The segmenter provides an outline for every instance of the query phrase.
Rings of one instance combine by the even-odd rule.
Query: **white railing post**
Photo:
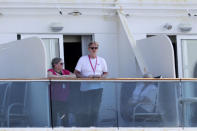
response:
[[[140,70],[142,73],[143,74],[147,73],[147,69],[145,65],[144,61],[141,55],[136,46],[136,41],[133,36],[129,28],[129,27],[125,14],[123,14],[122,10],[117,10],[118,15],[120,19],[122,25],[129,41],[130,45],[135,56],[137,61],[140,68]]]

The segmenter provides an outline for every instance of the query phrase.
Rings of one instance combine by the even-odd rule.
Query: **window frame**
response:
[[[176,40],[177,38],[177,51],[178,65],[178,77],[180,78],[184,78],[183,65],[183,59],[182,55],[183,57],[182,46],[182,40],[197,40],[197,35],[177,35]]]

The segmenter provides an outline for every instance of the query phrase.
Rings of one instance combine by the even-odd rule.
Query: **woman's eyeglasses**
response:
[[[99,48],[97,47],[88,47],[93,50],[93,49],[97,50]]]

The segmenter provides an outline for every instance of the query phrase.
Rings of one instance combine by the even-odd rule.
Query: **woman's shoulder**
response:
[[[48,72],[54,72],[54,70],[52,69],[48,69]]]
[[[61,70],[63,71],[63,75],[69,75],[70,73],[70,71],[65,69]]]
[[[55,71],[53,70],[55,69],[48,69],[48,76],[49,74],[52,75],[57,75]]]

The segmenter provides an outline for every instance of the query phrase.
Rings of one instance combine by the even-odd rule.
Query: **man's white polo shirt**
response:
[[[86,77],[90,75],[102,75],[104,71],[105,72],[109,72],[107,70],[107,65],[105,59],[101,57],[97,56],[97,58],[90,58],[90,60],[88,56],[82,56],[79,60],[75,68],[75,70],[79,71],[80,72],[82,73],[80,74]],[[94,84],[88,83],[86,86],[85,82],[82,86],[81,84],[81,91],[85,91],[95,89],[101,88],[99,85],[99,87]]]

